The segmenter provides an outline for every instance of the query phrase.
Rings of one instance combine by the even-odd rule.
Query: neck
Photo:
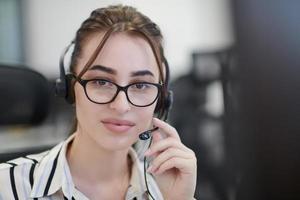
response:
[[[84,136],[76,131],[73,142],[69,145],[67,153],[67,158],[72,176],[76,180],[80,180],[92,184],[111,183],[115,181],[119,181],[121,179],[129,179],[130,175],[130,160],[128,157],[128,153],[129,149],[120,151],[111,151],[104,149],[100,148],[95,142],[83,137]]]

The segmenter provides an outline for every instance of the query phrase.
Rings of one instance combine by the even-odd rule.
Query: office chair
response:
[[[0,65],[0,94],[1,95],[0,102],[0,125],[35,125],[41,123],[46,117],[48,113],[49,109],[49,98],[50,94],[49,85],[47,79],[43,76],[37,72],[25,67],[19,66]]]
[[[41,124],[46,118],[50,109],[50,89],[48,80],[43,76],[41,74],[23,66],[16,66],[0,64],[0,130],[0,134],[12,134],[8,130],[12,129],[12,127],[33,127]],[[8,150],[4,152],[0,152],[0,162],[2,162],[18,157],[33,153],[40,152],[50,147],[32,147],[30,146],[22,149]]]

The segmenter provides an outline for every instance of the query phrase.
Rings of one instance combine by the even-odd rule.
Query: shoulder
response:
[[[22,157],[17,158],[0,164],[0,199],[12,199],[18,197],[25,197],[25,198],[29,197],[31,191],[34,183],[34,179],[36,178],[37,172],[44,161],[48,161],[53,160],[52,155],[57,152],[57,149],[60,149],[62,145],[62,142],[51,149],[37,154],[33,154]]]
[[[0,164],[0,178],[11,170],[19,170],[40,162],[40,160],[50,151],[44,151],[46,152],[41,152],[43,153],[29,155],[22,157],[17,158]]]
[[[3,163],[0,163],[0,176],[10,170],[12,169],[10,168],[18,169],[25,168],[23,167],[34,165],[39,165],[42,161],[50,156],[53,152],[57,152],[61,147],[63,142],[62,142],[58,144],[51,149],[44,151],[40,153],[27,155],[22,157],[17,158]]]
[[[48,172],[52,165],[57,162],[57,159],[61,153],[60,152],[66,141],[62,141],[51,149],[37,154],[33,154],[22,157],[0,164],[0,199],[26,199],[31,196],[34,189],[39,188],[39,184],[42,183],[37,181],[45,179],[44,174],[45,170]],[[35,183],[38,182],[38,184]]]
[[[49,152],[47,151],[37,154],[29,155],[8,161],[0,164],[0,195],[4,193],[3,192],[8,190],[12,190],[12,188],[21,186],[21,183],[23,188],[25,188],[30,185],[30,170],[32,170],[34,166],[38,164],[43,157]]]
[[[31,165],[35,163],[37,163],[50,151],[48,150],[41,153],[28,155],[23,157],[21,157],[8,161],[4,163],[0,163],[0,174],[4,173],[12,168],[19,169],[17,168],[22,168],[27,165]]]

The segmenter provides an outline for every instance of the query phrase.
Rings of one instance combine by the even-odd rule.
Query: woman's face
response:
[[[75,92],[76,112],[78,123],[78,131],[82,138],[91,142],[101,148],[108,150],[120,150],[128,148],[137,141],[139,134],[151,128],[151,125],[156,102],[148,107],[137,107],[131,104],[128,101],[124,92],[121,90],[113,102],[106,104],[96,104],[90,101],[86,96],[83,88],[77,81],[74,87]],[[135,36],[124,33],[116,33],[111,35],[98,56],[88,70],[81,78],[86,80],[98,78],[109,80],[121,86],[125,86],[131,83],[143,81],[154,83],[159,83],[159,70],[154,55],[150,46],[142,37]],[[82,54],[78,60],[78,64],[76,70],[76,74],[78,75],[95,50],[102,38],[103,34],[91,35],[84,44]]]

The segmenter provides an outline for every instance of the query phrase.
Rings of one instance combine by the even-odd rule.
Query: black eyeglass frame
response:
[[[135,82],[127,85],[125,86],[121,86],[111,81],[104,79],[87,79],[89,80],[79,78],[72,74],[72,76],[84,89],[85,94],[88,99],[92,102],[96,104],[108,104],[114,101],[120,91],[122,91],[124,92],[129,103],[137,107],[146,107],[151,105],[157,100],[160,95],[162,91],[162,84],[158,83],[152,83],[143,81],[139,82]],[[105,81],[110,83],[116,86],[117,88],[117,90],[115,94],[111,100],[107,102],[103,103],[100,103],[95,101],[91,99],[87,93],[86,87],[87,83],[91,81],[95,81],[96,80]],[[149,84],[154,86],[157,87],[158,91],[156,96],[152,102],[148,104],[144,105],[137,105],[132,102],[128,96],[128,95],[127,91],[129,87],[137,84]]]

